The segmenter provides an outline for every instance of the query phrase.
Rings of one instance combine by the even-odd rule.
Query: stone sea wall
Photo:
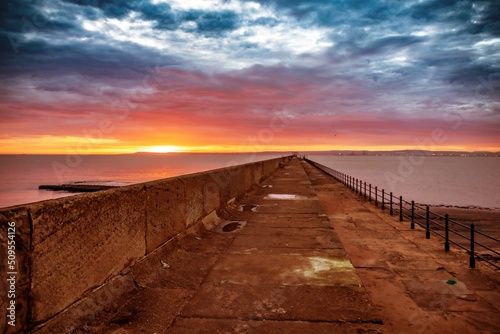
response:
[[[179,234],[192,227],[221,208],[234,198],[242,195],[278,168],[280,163],[288,161],[285,157],[150,182],[113,189],[2,209],[0,215],[0,333],[18,333],[25,332],[52,320],[75,304],[90,305],[97,299],[106,297],[106,293],[120,293],[127,290],[127,286],[134,282],[125,274],[129,268]]]

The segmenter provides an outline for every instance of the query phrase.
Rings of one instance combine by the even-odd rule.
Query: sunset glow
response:
[[[152,147],[148,147],[140,150],[141,152],[158,153],[165,153],[178,152],[182,152],[186,150],[182,148],[175,146],[154,146]]]
[[[500,26],[497,20],[500,10],[493,2],[445,2],[437,0],[393,2],[368,1],[361,6],[359,1],[246,1],[242,0],[101,2],[60,0],[48,1],[6,1],[3,6],[0,23],[3,32],[0,69],[0,110],[2,121],[0,136],[0,153],[47,153],[110,154],[144,152],[222,152],[420,149],[466,151],[500,151]]]

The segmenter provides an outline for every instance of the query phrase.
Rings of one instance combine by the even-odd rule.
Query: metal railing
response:
[[[469,254],[469,268],[476,268],[476,260],[483,261],[500,270],[500,264],[496,263],[500,260],[500,240],[476,229],[474,224],[466,225],[450,218],[448,214],[442,215],[431,211],[428,205],[424,206],[416,204],[413,200],[411,202],[404,200],[402,196],[394,196],[392,192],[387,193],[386,191],[364,181],[320,164],[306,158],[305,160],[317,168],[331,176],[357,194],[370,202],[373,202],[375,206],[380,206],[382,210],[388,210],[390,215],[398,214],[401,222],[407,219],[410,223],[410,228],[415,230],[415,225],[422,227],[425,231],[426,239],[430,239],[432,233],[444,239],[444,251],[449,252],[451,243]]]

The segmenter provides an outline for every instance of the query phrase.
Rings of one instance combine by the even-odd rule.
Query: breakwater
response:
[[[129,269],[183,232],[217,217],[217,211],[222,209],[230,201],[242,195],[269,175],[291,157],[285,157],[139,184],[87,194],[7,208],[0,210],[0,253],[4,259],[0,265],[0,332],[7,333],[25,332],[41,328],[65,313],[74,312],[92,312],[117,294],[125,293],[135,284]],[[10,251],[13,261],[9,262]]]

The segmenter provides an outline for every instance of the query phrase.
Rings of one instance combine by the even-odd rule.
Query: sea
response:
[[[0,208],[69,196],[78,194],[73,192],[38,190],[39,185],[54,185],[66,183],[85,183],[109,185],[125,185],[144,182],[204,171],[257,161],[270,159],[283,156],[285,154],[273,153],[176,153],[157,154],[138,153],[139,154],[106,155],[0,155]]]
[[[497,209],[500,209],[500,157],[452,156],[434,156],[430,155],[414,156],[366,156],[362,155],[346,156],[340,156],[332,154],[310,154],[307,158],[366,182],[396,196],[401,196],[408,201],[414,200],[418,204]]]
[[[138,183],[225,167],[284,156],[284,153],[183,153],[149,154],[142,153],[123,155],[89,155],[85,156],[65,155],[0,155],[0,208],[68,196],[77,195],[70,192],[39,190],[39,185],[81,182],[123,185]],[[413,200],[421,204],[500,209],[500,157],[395,156],[341,156],[333,154],[305,154],[308,158],[376,186],[397,196],[401,195],[408,201]]]

